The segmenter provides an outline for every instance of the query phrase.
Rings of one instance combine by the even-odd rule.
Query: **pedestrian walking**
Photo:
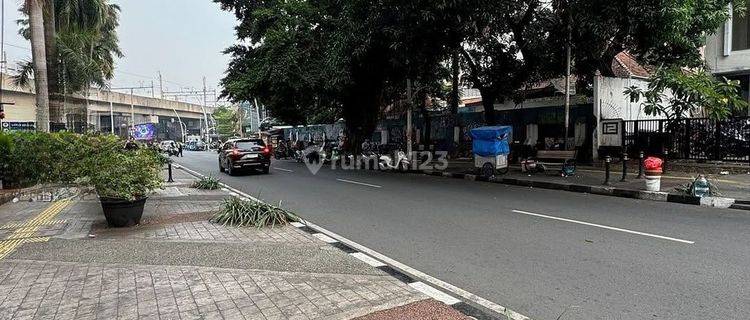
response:
[[[183,145],[182,143],[178,143],[177,145],[178,151],[178,155],[179,157],[183,157]]]

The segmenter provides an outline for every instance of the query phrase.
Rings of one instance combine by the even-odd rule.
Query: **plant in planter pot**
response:
[[[163,181],[160,174],[164,159],[158,152],[145,148],[133,150],[125,150],[121,141],[112,137],[89,137],[90,141],[87,145],[91,148],[91,153],[84,162],[85,170],[85,183],[93,187],[98,195],[109,227],[126,227],[139,224],[143,213],[144,205],[150,193],[161,187]]]

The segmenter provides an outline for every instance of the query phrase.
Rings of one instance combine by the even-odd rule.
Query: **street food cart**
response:
[[[489,177],[493,176],[497,173],[505,174],[509,171],[508,156],[510,152],[510,143],[512,136],[512,126],[489,126],[476,128],[470,131],[472,142],[475,166],[475,170],[483,177]]]

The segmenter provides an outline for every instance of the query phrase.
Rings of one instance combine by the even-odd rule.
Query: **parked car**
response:
[[[192,151],[201,151],[205,150],[205,144],[201,141],[188,141],[185,146],[186,149]]]
[[[179,152],[176,142],[171,140],[163,140],[165,141],[161,141],[159,145],[159,150],[160,148],[161,152],[166,153],[171,156],[177,155]]]
[[[266,174],[269,173],[271,160],[271,149],[260,139],[231,139],[222,144],[218,151],[218,156],[219,170],[230,175],[235,175],[239,170],[248,169],[259,170]]]

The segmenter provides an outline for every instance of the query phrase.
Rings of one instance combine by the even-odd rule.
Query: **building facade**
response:
[[[742,88],[742,93],[744,97],[750,101],[750,19],[747,13],[744,16],[735,14],[730,6],[729,10],[732,14],[729,20],[725,22],[724,26],[708,37],[704,53],[706,62],[710,70],[716,75],[739,81]],[[749,0],[746,7],[750,7],[750,2]]]

